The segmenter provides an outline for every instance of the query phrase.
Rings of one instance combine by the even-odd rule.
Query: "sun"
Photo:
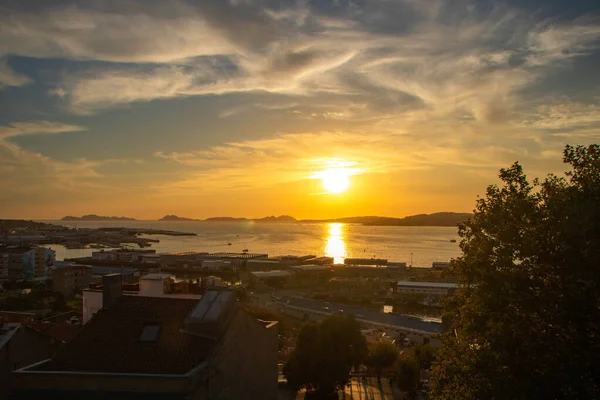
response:
[[[321,172],[322,186],[328,193],[337,194],[341,193],[347,190],[350,184],[349,176],[351,172],[346,169],[342,168],[332,168]]]

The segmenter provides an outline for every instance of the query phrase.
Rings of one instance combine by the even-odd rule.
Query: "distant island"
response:
[[[255,222],[261,222],[284,223],[294,223],[298,221],[290,216],[284,215],[276,217],[277,216],[270,216],[262,218],[254,219],[245,218],[229,217],[214,217],[208,218],[204,220],[200,219],[195,219],[183,217],[179,217],[175,215],[166,215],[157,221],[166,221],[170,222],[185,221],[193,221],[216,222],[246,222],[250,221]]]
[[[71,216],[66,216],[61,219],[63,221],[137,221],[133,218],[124,217],[108,216],[99,216],[95,214],[90,214],[79,217]]]
[[[449,226],[453,227],[471,218],[473,214],[468,213],[440,212],[431,214],[421,214],[399,218],[375,216],[367,216],[349,217],[333,219],[298,220],[293,217],[287,215],[277,216],[271,216],[255,219],[239,217],[213,217],[205,219],[206,220],[181,217],[174,215],[167,215],[158,220],[170,222],[185,221],[222,222],[235,222],[282,223],[331,223],[329,222],[342,223],[361,224],[367,226]]]
[[[337,222],[340,223],[355,223],[367,226],[451,226],[455,226],[471,218],[474,214],[468,213],[441,212],[430,214],[421,214],[400,218],[373,216],[350,217],[324,220],[302,220],[298,222],[305,223]]]
[[[202,221],[202,220],[190,218],[180,217],[176,215],[167,215],[157,220],[160,221],[176,222],[181,221]]]

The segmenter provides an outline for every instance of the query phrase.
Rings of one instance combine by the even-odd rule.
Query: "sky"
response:
[[[177,1],[170,0],[62,1],[4,0],[0,6],[0,218],[56,219],[66,215],[100,214],[156,219],[170,213],[187,217],[292,215],[298,218],[328,218],[362,215],[402,216],[443,211],[470,212],[489,184],[497,183],[498,170],[519,160],[531,178],[564,171],[561,152],[566,144],[600,143],[600,1],[496,1],[384,0],[281,1],[241,0]],[[346,190],[327,190],[322,181],[332,175],[348,182]]]

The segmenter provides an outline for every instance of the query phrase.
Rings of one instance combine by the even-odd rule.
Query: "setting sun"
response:
[[[323,187],[327,192],[332,193],[342,193],[347,189],[350,184],[349,175],[349,171],[341,168],[336,168],[323,171],[322,176],[322,183]]]

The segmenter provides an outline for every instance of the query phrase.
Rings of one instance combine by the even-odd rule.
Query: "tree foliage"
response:
[[[434,348],[431,344],[416,344],[411,350],[414,355],[414,357],[418,362],[421,369],[429,370],[436,356],[436,352]]]
[[[453,262],[452,270],[460,280],[461,286],[454,296],[446,302],[446,311],[454,331],[444,334],[442,346],[431,370],[434,397],[440,399],[600,399],[600,268],[600,145],[586,147],[566,146],[563,160],[572,167],[565,177],[550,175],[542,182],[536,180],[530,184],[518,163],[500,171],[501,186],[489,185],[485,198],[479,199],[472,219],[460,226],[462,256]]]
[[[410,399],[415,399],[420,382],[420,373],[419,362],[412,353],[410,353],[399,358],[397,364],[397,381],[398,387],[406,393]]]
[[[318,323],[309,323],[303,326],[298,335],[296,348],[285,365],[283,372],[287,379],[289,384],[296,389],[302,387],[322,393],[327,394],[344,387],[349,381],[352,368],[360,366],[365,360],[368,352],[366,341],[360,330],[360,326],[353,316],[348,316],[337,314],[329,317]]]
[[[375,371],[379,380],[382,370],[393,365],[397,359],[399,354],[398,349],[395,344],[387,341],[381,341],[369,348],[369,354],[366,363],[375,370]]]

